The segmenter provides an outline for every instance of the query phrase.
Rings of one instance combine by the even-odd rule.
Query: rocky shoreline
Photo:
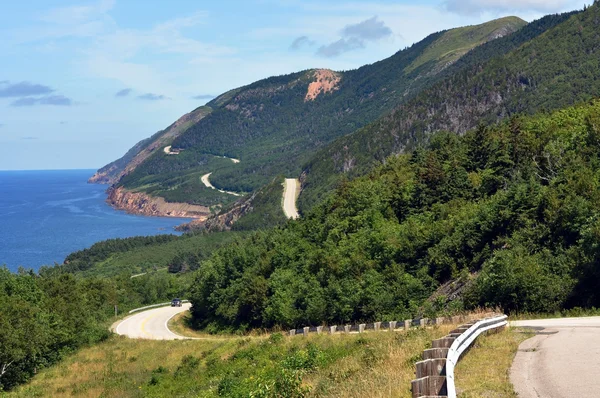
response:
[[[111,206],[119,210],[123,210],[129,213],[147,216],[172,217],[183,218],[194,218],[196,222],[201,222],[207,219],[210,215],[210,210],[208,207],[183,203],[168,203],[163,198],[157,197],[153,197],[145,193],[129,191],[122,187],[110,187],[107,191],[107,197],[106,202]]]

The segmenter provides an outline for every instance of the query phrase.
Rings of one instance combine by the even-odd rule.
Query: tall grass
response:
[[[323,335],[287,337],[282,334],[231,339],[209,340],[161,341],[134,340],[115,336],[103,343],[82,350],[55,366],[42,371],[28,384],[7,395],[11,398],[22,397],[213,397],[223,396],[230,397],[323,397],[327,396],[364,397],[410,397],[410,380],[414,377],[414,363],[420,359],[422,351],[430,346],[431,340],[447,334],[452,325],[433,328],[391,333],[387,332],[344,335]]]
[[[525,333],[518,333],[511,329],[506,329],[498,333],[481,336],[476,340],[470,350],[464,356],[458,364],[455,370],[455,377],[458,396],[462,398],[499,397],[517,397],[509,378],[510,368],[520,343],[533,335]]]

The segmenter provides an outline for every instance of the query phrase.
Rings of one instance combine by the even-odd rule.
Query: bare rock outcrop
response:
[[[309,84],[307,93],[305,97],[305,102],[312,101],[316,99],[319,95],[328,93],[334,91],[338,89],[338,85],[341,80],[341,75],[331,70],[325,69],[319,69],[314,71],[314,79],[316,80]]]
[[[210,209],[204,206],[182,203],[170,203],[159,197],[153,197],[145,193],[130,191],[122,187],[115,188],[111,186],[108,190],[107,203],[113,207],[120,210],[124,210],[129,213],[147,216],[175,217],[188,218],[194,218],[200,221],[206,220],[210,214]]]

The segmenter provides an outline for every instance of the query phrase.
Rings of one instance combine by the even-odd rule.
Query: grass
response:
[[[439,62],[450,63],[455,61],[463,55],[475,47],[488,41],[490,36],[499,29],[505,26],[509,26],[515,30],[525,25],[526,22],[516,17],[507,17],[485,23],[480,25],[463,27],[450,30],[446,32],[420,55],[406,70],[408,72],[412,71],[425,64],[432,61]]]
[[[168,321],[168,328],[174,333],[180,336],[196,338],[210,339],[214,340],[219,339],[214,336],[194,329],[190,327],[191,314],[189,311],[185,311],[176,315]]]
[[[474,398],[517,397],[509,378],[510,368],[519,346],[521,342],[531,337],[531,334],[517,332],[511,329],[506,329],[502,332],[479,337],[475,342],[470,350],[458,364],[455,370],[455,377],[458,396],[462,398]]]
[[[277,333],[270,336],[213,340],[157,341],[135,340],[114,336],[102,343],[79,351],[55,366],[41,371],[31,382],[6,395],[11,398],[22,397],[165,397],[218,397],[273,397],[277,396],[296,397],[339,397],[410,397],[410,382],[414,377],[414,363],[419,360],[423,349],[430,347],[431,341],[448,333],[452,326],[393,333],[386,332],[349,335],[316,335],[306,338],[298,336],[291,338]]]

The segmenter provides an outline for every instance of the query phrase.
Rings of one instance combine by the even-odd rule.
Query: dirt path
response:
[[[284,184],[283,203],[283,209],[285,214],[287,218],[297,219],[299,216],[298,210],[296,206],[296,201],[299,194],[299,181],[296,179],[286,179]]]

